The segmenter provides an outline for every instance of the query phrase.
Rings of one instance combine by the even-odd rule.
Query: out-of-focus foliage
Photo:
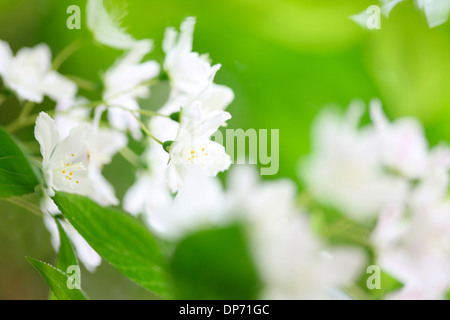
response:
[[[258,298],[259,283],[247,243],[245,233],[242,229],[236,226],[227,228],[202,231],[188,237],[178,244],[173,257],[171,267],[173,277],[174,289],[178,299],[214,299],[225,300],[229,299],[246,300]]]

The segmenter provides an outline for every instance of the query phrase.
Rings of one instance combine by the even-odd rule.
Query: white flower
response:
[[[168,170],[169,154],[163,150],[164,149],[151,139],[149,148],[145,153],[144,159],[149,169],[138,172],[135,183],[128,191],[124,199],[124,209],[129,212],[135,215],[142,213],[146,216],[154,216],[169,204],[172,203],[172,196],[169,187],[169,182],[172,170]],[[223,110],[230,104],[234,96],[232,90],[224,86],[211,84],[204,93],[200,97],[202,101],[201,107],[204,113],[208,113],[212,111]],[[153,135],[163,141],[172,141],[176,139],[180,124],[177,122],[165,117],[153,117],[149,124],[149,128]],[[193,99],[186,95],[172,92],[171,96],[167,102],[157,113],[169,115],[174,112],[179,112],[181,107],[186,105]]]
[[[149,157],[149,171],[138,174],[136,183],[130,188],[125,197],[124,202],[125,210],[135,215],[141,212],[149,228],[163,238],[176,239],[181,237],[202,227],[216,225],[221,222],[226,212],[225,197],[220,182],[213,178],[207,176],[195,169],[188,170],[185,174],[184,184],[179,189],[176,195],[172,195],[168,187],[165,172],[167,161],[161,163],[162,155],[157,155],[160,151],[165,152],[160,148],[152,148]]]
[[[421,125],[415,118],[404,118],[400,119],[394,123],[390,124],[383,112],[379,101],[373,101],[371,104],[371,117],[377,131],[380,140],[382,163],[390,169],[404,175],[409,178],[414,179],[420,178],[424,175],[427,168],[428,154],[428,145]]]
[[[404,285],[401,289],[391,294],[386,298],[395,299],[444,299],[450,285],[450,224],[450,203],[446,197],[448,189],[448,171],[450,167],[450,149],[440,146],[431,152],[425,177],[414,189],[406,202],[402,204],[387,207],[382,211],[377,225],[372,235],[372,241],[376,251],[377,263],[388,273],[400,280]]]
[[[54,120],[42,111],[36,121],[35,134],[36,140],[40,143],[41,153],[43,157],[42,165],[45,179],[47,184],[49,195],[53,196],[53,190],[75,193],[87,196],[92,192],[93,186],[88,177],[88,172],[87,168],[88,160],[88,153],[86,144],[90,131],[88,125],[82,125],[72,130],[67,138],[60,140]]]
[[[450,285],[450,276],[448,272],[450,268],[450,257],[448,248],[450,219],[450,204],[430,204],[420,207],[397,207],[389,208],[382,212],[379,222],[374,232],[372,239],[376,249],[377,262],[384,271],[398,279],[404,286],[399,290],[390,294],[387,298],[392,299],[443,299]]]
[[[82,105],[88,102],[86,98],[82,97],[78,97],[74,99],[68,98],[60,100],[56,105],[54,118],[57,129],[59,134],[62,139],[68,136],[71,130],[80,125],[81,123],[88,122],[91,110],[89,107],[83,107]]]
[[[72,129],[67,137],[61,136],[54,121],[43,111],[36,120],[35,136],[41,146],[41,153],[43,157],[42,165],[49,195],[53,196],[53,190],[80,194],[88,197],[102,205],[117,205],[118,201],[114,195],[114,191],[112,187],[100,173],[102,166],[109,163],[115,153],[126,145],[127,141],[124,135],[109,129],[93,129],[91,125],[83,123]]]
[[[153,61],[148,61],[140,64],[141,59],[151,50],[150,44],[144,42],[137,45],[129,52],[125,56],[121,58],[106,72],[104,81],[105,85],[105,90],[103,94],[103,98],[110,107],[108,111],[108,118],[110,123],[114,128],[124,131],[129,129],[135,139],[140,139],[142,135],[140,125],[136,118],[130,111],[139,110],[138,98],[147,98],[150,93],[149,86],[141,83],[148,81],[158,76],[160,69],[159,65]]]
[[[230,173],[230,188],[228,201],[247,223],[249,230],[252,251],[264,284],[262,299],[336,299],[341,297],[337,294],[340,288],[357,279],[365,258],[360,251],[346,247],[332,248],[327,248],[316,235],[312,233],[310,226],[305,214],[296,208],[296,189],[292,182],[285,180],[263,183],[259,183],[256,170],[245,167],[239,168],[235,167]]]
[[[19,98],[33,102],[40,103],[43,101],[45,95],[56,101],[68,97],[74,97],[77,91],[76,85],[55,71],[51,70],[51,53],[49,47],[45,44],[40,44],[32,48],[23,48],[18,51],[15,58],[8,43],[0,40],[0,73],[6,86],[15,92]]]
[[[164,151],[162,147],[155,142],[153,142],[145,153],[145,161],[149,169],[139,171],[136,176],[136,181],[133,185],[127,192],[124,198],[123,205],[126,211],[134,215],[142,214],[149,215],[151,211],[159,212],[161,209],[166,207],[172,200],[172,196],[169,190],[166,175],[167,166],[169,159],[169,155]]]
[[[124,14],[123,9],[122,12],[118,9],[110,15],[106,10],[103,3],[103,0],[88,0],[86,9],[87,21],[87,25],[90,31],[93,33],[94,37],[98,42],[113,48],[125,50],[134,47],[138,41],[134,39],[131,35],[127,34],[124,28],[120,27],[120,21]]]
[[[416,0],[418,8],[423,10],[426,16],[428,23],[431,28],[438,26],[446,22],[448,18],[450,11],[450,1],[446,0]]]
[[[60,219],[59,221],[71,242],[76,252],[76,254],[88,271],[94,272],[101,263],[101,258],[75,229],[70,223],[65,220]],[[46,196],[41,201],[41,208],[44,215],[44,223],[51,234],[51,240],[53,248],[57,252],[59,251],[60,243],[60,238],[57,226],[53,216],[60,214],[59,210],[52,200],[52,199]]]
[[[356,105],[350,107],[344,118],[330,110],[326,110],[320,115],[313,128],[313,153],[307,160],[301,170],[309,190],[315,198],[324,204],[330,205],[357,220],[365,220],[375,217],[385,205],[402,200],[407,192],[407,183],[403,179],[386,173],[382,164],[379,140],[373,128],[358,129],[361,110]]]
[[[194,101],[192,104],[181,111],[180,120],[180,126],[176,138],[170,146],[170,164],[169,168],[171,177],[170,180],[170,186],[173,191],[177,190],[182,183],[186,169],[194,168],[199,169],[209,176],[215,176],[219,172],[227,170],[231,163],[230,157],[226,154],[225,149],[222,145],[211,140],[211,136],[216,132],[221,125],[232,117],[229,113],[222,111],[213,111],[205,114],[201,110],[202,101]]]
[[[189,17],[182,22],[179,36],[175,28],[167,28],[163,43],[163,49],[166,55],[164,63],[164,70],[168,73],[173,89],[186,94],[194,96],[200,93],[211,81],[220,65],[211,66],[207,55],[200,55],[196,52],[192,52],[194,25],[195,27],[195,18]]]
[[[91,135],[87,142],[87,145],[89,157],[89,164],[88,168],[89,172],[89,177],[95,187],[94,193],[90,194],[91,199],[104,206],[113,205],[118,205],[120,201],[116,198],[113,186],[105,179],[101,173],[103,166],[109,164],[116,153],[127,145],[128,140],[124,134],[111,129],[103,128],[93,130]]]
[[[177,195],[172,199],[162,198],[166,201],[166,206],[158,208],[160,210],[147,210],[145,217],[147,222],[151,228],[161,236],[170,239],[175,239],[202,228],[220,225],[226,220],[227,214],[225,198],[223,190],[219,181],[213,177],[208,177],[194,169],[192,169],[186,174],[184,184],[178,191]]]

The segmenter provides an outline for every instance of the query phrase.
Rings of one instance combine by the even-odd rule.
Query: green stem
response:
[[[75,75],[66,75],[66,79],[67,78],[76,83],[78,87],[89,91],[96,92],[98,89],[98,85],[93,82]]]
[[[115,105],[107,104],[105,105],[109,108],[119,108],[132,113],[136,112],[137,113],[148,116],[156,116],[170,118],[170,117],[171,116],[162,114],[152,111],[148,110],[144,110],[140,109],[134,110],[128,108],[120,105]]]
[[[11,203],[28,211],[38,216],[43,217],[43,215],[40,209],[35,205],[27,201],[17,197],[12,197],[14,198],[3,198],[4,201]]]
[[[12,122],[6,127],[6,131],[10,133],[12,133],[20,129],[29,125],[30,121],[32,118],[34,123],[35,118],[29,117],[29,115],[36,104],[33,102],[27,101],[23,107],[17,119]]]
[[[155,137],[149,130],[141,120],[135,114],[134,116],[139,123],[143,131],[152,139],[161,145],[165,144],[164,143]]]
[[[130,148],[126,147],[125,147],[120,150],[119,151],[123,158],[129,162],[134,166],[138,168],[141,167],[141,162],[139,158]]]
[[[130,93],[136,89],[137,88],[143,86],[152,86],[158,83],[159,81],[160,80],[156,78],[146,81],[144,81],[131,88],[121,91],[118,92],[114,94],[107,98],[110,99],[116,98],[118,97],[125,94]]]
[[[68,44],[62,51],[60,51],[53,61],[52,65],[52,69],[54,70],[58,70],[63,63],[73,54],[77,51],[84,45],[84,41],[80,38],[77,38],[77,39]]]
[[[18,119],[21,121],[25,120],[31,112],[35,105],[35,103],[33,102],[27,101],[24,106],[22,110],[21,114],[20,114]]]

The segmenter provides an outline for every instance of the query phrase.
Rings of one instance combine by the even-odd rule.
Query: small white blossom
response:
[[[261,183],[258,178],[256,169],[245,167],[235,168],[230,171],[230,184],[228,201],[247,223],[249,230],[252,251],[264,284],[262,299],[337,299],[341,297],[337,293],[342,287],[351,283],[359,276],[365,259],[364,255],[358,250],[347,247],[339,247],[333,248],[327,247],[311,230],[310,224],[305,214],[296,207],[296,189],[293,183],[289,180]]]
[[[404,175],[409,178],[414,179],[420,178],[424,175],[427,168],[428,154],[428,144],[421,124],[415,118],[402,118],[391,124],[386,117],[383,112],[379,101],[373,101],[371,104],[371,117],[378,134],[382,160],[383,164],[390,169]]]
[[[195,18],[189,17],[182,22],[180,29],[180,34],[173,28],[167,28],[163,43],[163,49],[166,55],[164,63],[164,70],[168,73],[173,89],[179,92],[194,96],[200,93],[211,81],[220,65],[211,66],[207,55],[200,55],[196,52],[192,52],[193,40],[193,35],[195,23]]]
[[[377,225],[372,234],[372,241],[374,245],[378,264],[387,272],[403,283],[403,287],[389,295],[388,299],[444,299],[450,285],[450,233],[450,203],[446,196],[448,189],[448,173],[450,166],[450,149],[440,146],[431,151],[425,176],[412,191],[406,202],[396,205],[386,207],[381,213]]]
[[[41,103],[46,95],[53,100],[58,101],[66,97],[73,98],[78,90],[75,84],[51,68],[51,52],[49,48],[46,44],[40,44],[32,48],[23,48],[19,50],[15,56],[13,54],[8,43],[0,40],[0,73],[6,86],[15,92],[20,99],[27,100],[32,102]]]
[[[423,10],[426,16],[428,23],[431,28],[438,26],[446,22],[450,13],[450,1],[446,0],[416,0],[417,6],[419,9]]]
[[[172,200],[172,196],[169,189],[166,176],[166,171],[169,160],[169,155],[164,151],[162,147],[155,142],[153,142],[145,153],[145,161],[148,167],[148,170],[140,170],[136,176],[136,181],[133,185],[127,192],[124,198],[123,205],[125,210],[133,215],[144,214],[144,216],[150,215],[152,211],[159,212],[163,208],[165,208]]]
[[[126,145],[127,141],[124,135],[109,129],[95,129],[87,123],[82,123],[70,131],[67,137],[61,136],[55,123],[46,113],[42,112],[36,121],[35,136],[40,145],[43,158],[42,164],[49,195],[53,196],[53,190],[80,194],[88,197],[102,205],[115,205],[119,203],[114,194],[113,189],[100,173],[102,166],[109,163],[115,153]]]
[[[93,34],[95,39],[100,43],[116,49],[126,50],[134,47],[138,41],[126,32],[124,28],[120,27],[120,21],[124,14],[124,12],[116,9],[116,11],[109,14],[108,13],[104,6],[103,0],[88,0],[86,9],[87,21],[87,25],[89,29]]]
[[[150,93],[149,85],[141,84],[158,76],[160,69],[159,65],[154,61],[140,62],[144,56],[151,50],[151,46],[146,42],[140,43],[121,58],[106,72],[104,80],[105,86],[105,90],[103,94],[103,98],[109,106],[108,115],[109,122],[114,128],[124,131],[129,129],[136,140],[142,138],[141,128],[139,123],[131,111],[135,111],[140,109],[137,99],[142,98],[147,98]]]
[[[375,217],[384,206],[392,202],[397,202],[404,198],[409,186],[405,180],[387,173],[383,165],[381,156],[380,141],[373,128],[369,127],[358,129],[362,109],[354,104],[343,118],[335,112],[327,110],[320,115],[313,128],[313,153],[307,160],[302,168],[302,173],[309,190],[315,198],[324,204],[333,206],[356,220],[366,220]]]
[[[176,138],[170,147],[170,164],[169,168],[171,177],[170,182],[170,186],[173,191],[177,190],[182,183],[186,169],[194,168],[199,169],[209,176],[215,176],[220,172],[228,169],[231,164],[231,159],[225,151],[224,147],[218,143],[211,140],[211,136],[216,132],[221,125],[232,117],[229,113],[222,111],[215,111],[204,114],[201,110],[201,101],[196,101],[181,111],[180,120],[180,126]]]
[[[175,239],[202,228],[220,225],[225,221],[227,214],[224,192],[220,183],[217,179],[206,176],[202,173],[192,169],[186,174],[184,184],[178,191],[177,195],[172,199],[162,198],[167,201],[166,206],[159,208],[159,210],[147,210],[146,220],[150,227],[162,237],[170,239]]]
[[[92,192],[93,186],[88,177],[88,172],[87,168],[88,162],[88,154],[86,142],[89,136],[89,129],[88,125],[82,125],[74,129],[70,132],[69,136],[61,141],[54,121],[46,113],[42,112],[36,120],[35,134],[36,140],[40,143],[41,153],[43,157],[42,163],[45,180],[47,184],[49,195],[53,196],[53,190],[75,193],[87,196]]]

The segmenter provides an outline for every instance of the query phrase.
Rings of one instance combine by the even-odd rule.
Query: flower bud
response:
[[[170,152],[170,148],[174,141],[168,140],[169,141],[165,141],[163,144],[163,146],[162,146],[165,151],[169,153]]]

